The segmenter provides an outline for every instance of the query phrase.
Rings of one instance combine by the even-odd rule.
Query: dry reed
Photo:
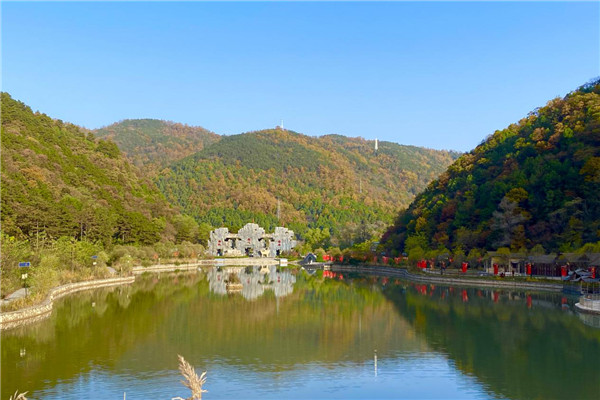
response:
[[[206,371],[199,376],[196,373],[193,366],[186,361],[181,355],[178,355],[179,361],[179,369],[181,373],[186,380],[182,380],[181,383],[192,391],[192,396],[186,399],[179,397],[175,397],[171,400],[201,400],[203,393],[208,391],[202,388],[206,381]]]
[[[13,396],[12,394],[12,396],[8,399],[11,400],[27,400],[27,398],[25,396],[28,392],[19,393],[18,389]]]

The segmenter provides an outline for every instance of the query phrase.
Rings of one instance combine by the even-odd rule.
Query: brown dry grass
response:
[[[186,380],[182,380],[181,383],[192,391],[192,396],[186,399],[179,397],[175,397],[171,400],[201,400],[203,393],[208,391],[202,388],[206,381],[206,371],[199,376],[196,373],[193,366],[186,361],[181,355],[178,355],[179,363],[179,369],[181,373]]]
[[[12,396],[8,399],[11,400],[27,400],[27,398],[25,396],[28,392],[19,393],[18,389],[13,396],[12,394]]]

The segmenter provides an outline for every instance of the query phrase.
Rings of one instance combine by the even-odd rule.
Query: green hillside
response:
[[[129,119],[92,131],[98,137],[112,139],[137,167],[163,167],[172,162],[183,158],[201,150],[208,145],[220,140],[218,135],[200,127],[194,127],[182,124],[153,119]]]
[[[429,185],[397,219],[395,225],[388,230],[383,239],[392,254],[404,251],[455,250],[467,252],[473,249],[493,249],[507,246],[515,250],[530,249],[539,244],[547,251],[569,251],[600,240],[600,79],[584,86],[562,98],[552,100],[517,123],[493,134],[473,150],[456,160],[440,178]]]
[[[399,209],[408,205],[416,193],[420,191],[457,157],[455,153],[399,145],[380,141],[378,154],[374,150],[374,141],[333,135],[316,138],[286,130],[274,129],[223,137],[220,141],[191,156],[173,164],[162,172],[156,182],[169,201],[180,206],[186,213],[213,226],[225,225],[235,229],[252,220],[270,229],[280,222],[302,234],[309,228],[327,229],[341,241],[351,242],[359,230],[373,230],[390,222]],[[281,219],[277,220],[278,199]]]
[[[151,180],[139,177],[134,168],[124,158],[114,142],[98,139],[75,126],[31,110],[27,105],[11,98],[7,93],[2,93],[1,103],[2,119],[2,158],[1,217],[3,234],[23,239],[41,236],[56,239],[63,236],[109,245],[114,242],[136,243],[154,243],[164,236],[169,237],[170,219],[174,212]]]

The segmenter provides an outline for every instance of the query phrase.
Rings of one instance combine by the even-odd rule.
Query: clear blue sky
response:
[[[127,118],[156,118],[202,126],[222,135],[273,127],[283,119],[286,128],[311,135],[335,133],[443,149],[470,150],[496,129],[501,129],[557,96],[562,96],[600,74],[600,3],[530,2],[474,3],[470,2],[302,3],[39,3],[1,3],[2,91],[51,116],[93,129]]]

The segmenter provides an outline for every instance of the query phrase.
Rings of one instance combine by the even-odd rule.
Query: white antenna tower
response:
[[[375,153],[377,153],[378,149],[378,140],[376,137],[375,142],[375,144],[374,149],[375,149]]]
[[[282,118],[281,123],[281,125],[280,126],[283,131],[284,129],[284,123]]]
[[[281,213],[280,205],[280,201],[281,200],[277,199],[277,219],[279,223],[280,219],[280,211]]]

